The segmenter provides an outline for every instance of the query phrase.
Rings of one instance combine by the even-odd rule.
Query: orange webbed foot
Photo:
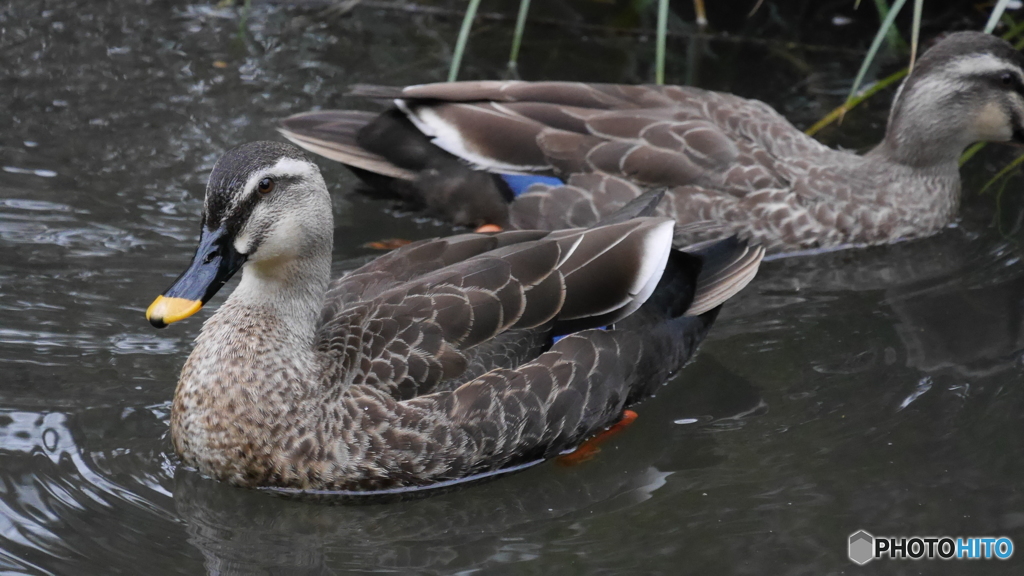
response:
[[[413,241],[399,238],[389,238],[378,241],[369,242],[362,245],[362,247],[378,250],[392,250],[409,244]]]
[[[624,410],[619,421],[605,429],[583,443],[572,452],[557,457],[556,462],[561,465],[566,466],[574,466],[590,460],[596,456],[600,451],[600,445],[633,423],[637,418],[639,414],[631,410]]]

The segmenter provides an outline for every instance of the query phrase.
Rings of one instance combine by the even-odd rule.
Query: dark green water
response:
[[[319,16],[319,9],[256,5],[240,39],[238,11],[169,2],[92,3],[21,0],[0,4],[0,574],[236,574],[449,573],[614,574],[1018,574],[1024,552],[1007,562],[875,562],[859,569],[846,558],[846,538],[858,528],[885,535],[1007,535],[1024,546],[1024,331],[1024,266],[1020,259],[1021,181],[1011,180],[997,209],[995,195],[976,192],[1010,157],[999,149],[986,150],[965,168],[964,215],[958,225],[931,239],[877,249],[768,263],[755,283],[727,309],[694,362],[657,396],[639,407],[640,419],[590,462],[571,469],[548,463],[516,475],[423,500],[364,506],[323,506],[219,485],[176,467],[166,435],[170,401],[180,368],[207,312],[158,333],[144,321],[143,310],[192,257],[206,175],[223,150],[247,140],[275,138],[274,119],[316,106],[370,106],[343,96],[352,83],[408,84],[444,79],[458,21],[362,7],[345,19]],[[764,99],[804,127],[839,103],[859,62],[842,27],[816,20],[814,41],[837,49],[813,50],[754,42],[673,43],[669,78]],[[649,80],[651,45],[634,36],[530,27],[521,70],[525,78],[633,82]],[[359,245],[386,237],[422,238],[451,231],[352,194],[354,178],[326,160],[321,164],[335,199],[336,263],[370,253]],[[489,22],[478,28],[464,68],[466,78],[501,77],[511,23]],[[860,148],[880,137],[887,106],[879,100],[824,135],[828,143]]]

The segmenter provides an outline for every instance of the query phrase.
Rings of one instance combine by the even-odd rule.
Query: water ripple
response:
[[[39,176],[39,177],[52,178],[58,176],[56,171],[44,169],[29,169],[10,166],[3,166],[2,170],[9,173],[18,174],[23,174]]]

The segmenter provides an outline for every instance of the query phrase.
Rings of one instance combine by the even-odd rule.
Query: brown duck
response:
[[[674,223],[665,217],[641,217],[661,200],[657,194],[643,196],[598,226],[584,229],[469,234],[408,244],[332,282],[330,277],[333,230],[331,199],[317,167],[292,145],[259,141],[232,149],[215,165],[208,184],[198,249],[189,267],[146,313],[157,328],[193,315],[239,269],[241,283],[204,325],[181,374],[172,407],[171,434],[174,448],[185,463],[214,478],[244,486],[326,490],[382,490],[424,486],[504,470],[569,450],[619,419],[626,407],[646,397],[688,360],[714,320],[719,306],[752,279],[764,252],[735,239],[709,242],[682,251],[672,248]]]
[[[670,187],[658,211],[682,224],[708,219],[775,252],[880,244],[933,234],[956,217],[960,194],[958,158],[967,145],[979,141],[1024,141],[1024,58],[1006,42],[986,33],[962,32],[949,35],[925,53],[895,96],[884,140],[865,155],[831,149],[805,135],[764,103],[691,87],[610,85],[558,82],[465,82],[422,85],[403,88],[358,87],[354,93],[395,100],[395,107],[381,115],[355,111],[316,111],[283,119],[280,132],[302,147],[348,165],[374,187],[462,225],[496,224],[520,229],[556,229],[589,226],[650,187]]]

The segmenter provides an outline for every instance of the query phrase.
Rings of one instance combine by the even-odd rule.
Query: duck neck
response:
[[[977,139],[969,128],[969,115],[962,102],[950,95],[942,78],[924,78],[910,77],[897,93],[890,112],[885,138],[871,153],[892,162],[919,169],[956,167],[963,150]]]
[[[959,157],[970,142],[963,142],[957,133],[947,134],[933,126],[909,125],[902,123],[888,129],[884,140],[867,155],[917,169],[943,169],[958,166]]]
[[[926,235],[936,232],[955,218],[960,205],[960,179],[958,158],[962,149],[949,146],[930,146],[918,140],[918,135],[903,133],[897,136],[887,135],[885,140],[863,158],[867,164],[861,166],[863,175],[876,184],[872,191],[895,217],[896,223],[882,234],[887,241]]]
[[[330,252],[279,264],[271,262],[249,262],[244,267],[241,281],[211,321],[216,319],[228,324],[228,329],[250,329],[254,319],[261,324],[267,335],[272,334],[275,340],[274,353],[283,355],[291,353],[307,353],[312,350],[317,321],[329,281],[330,271]]]

